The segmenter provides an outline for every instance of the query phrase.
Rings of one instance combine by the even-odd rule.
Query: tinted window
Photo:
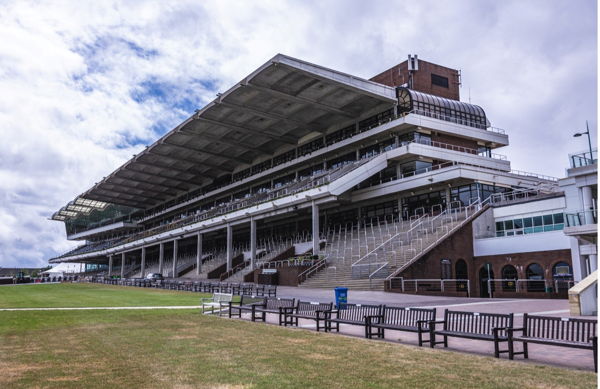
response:
[[[449,88],[449,82],[447,77],[440,76],[435,74],[431,74],[431,81],[433,85],[435,85],[440,86],[445,88]]]

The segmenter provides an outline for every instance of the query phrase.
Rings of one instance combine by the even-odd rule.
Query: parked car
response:
[[[160,273],[149,273],[146,277],[146,279],[153,280],[163,280],[163,275]]]

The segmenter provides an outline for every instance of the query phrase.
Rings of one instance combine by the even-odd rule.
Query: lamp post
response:
[[[591,162],[593,165],[594,161],[592,150],[591,138],[589,130],[588,122],[586,119],[586,132],[575,133],[573,136],[574,137],[579,137],[585,134],[586,134],[588,138],[589,148]]]

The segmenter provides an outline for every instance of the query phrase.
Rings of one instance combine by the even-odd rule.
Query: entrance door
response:
[[[488,289],[488,279],[494,279],[494,274],[490,265],[488,270],[488,265],[484,265],[479,271],[480,289],[480,297],[490,297],[490,292]],[[493,293],[495,289],[493,282],[491,288]]]

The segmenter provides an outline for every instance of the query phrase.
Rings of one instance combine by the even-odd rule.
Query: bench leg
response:
[[[430,348],[434,348],[436,343],[436,339],[434,330],[432,329],[434,328],[430,328]]]
[[[597,360],[597,337],[593,337],[592,339],[593,349],[594,365],[594,368],[596,372],[598,371]]]
[[[444,347],[447,348],[448,346],[448,337],[446,336],[444,336]]]
[[[525,359],[528,359],[528,344],[527,342],[523,342],[523,354]]]
[[[422,347],[423,343],[422,335],[422,331],[418,331],[418,343],[419,347]]]
[[[499,346],[499,342],[496,338],[496,340],[494,340],[494,354],[495,358],[499,358],[500,354]]]

